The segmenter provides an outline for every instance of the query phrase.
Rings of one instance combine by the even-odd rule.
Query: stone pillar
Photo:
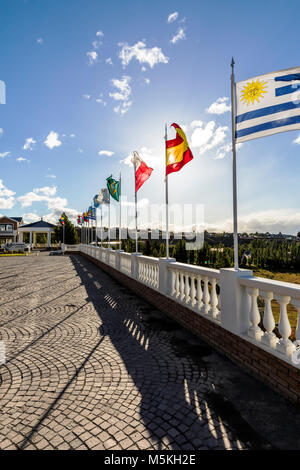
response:
[[[48,231],[47,236],[47,247],[50,248],[51,246],[51,235],[50,231]]]
[[[36,245],[36,232],[33,232],[33,243],[35,247]]]
[[[120,253],[122,253],[125,251],[123,250],[116,250],[116,264],[115,268],[119,271],[120,271],[121,263],[120,259],[121,261]]]
[[[239,282],[239,278],[244,277],[252,277],[254,273],[250,270],[242,269],[236,270],[233,268],[222,268],[220,271],[220,283],[221,317],[221,323],[222,327],[238,335],[246,331],[249,320],[246,316],[250,313],[245,311],[249,308],[248,299],[245,298],[245,289],[243,289]]]
[[[23,242],[23,232],[19,232],[19,236],[18,239],[19,237],[19,242]]]
[[[32,233],[30,230],[29,235],[29,242],[31,249],[32,247]]]
[[[168,269],[168,264],[176,262],[176,258],[159,258],[159,265],[158,263],[159,271],[159,290],[162,294],[166,295],[170,294],[170,290],[171,274]]]
[[[142,255],[142,253],[132,253],[131,256],[131,273],[132,277],[137,279],[138,277],[138,266],[137,257]]]

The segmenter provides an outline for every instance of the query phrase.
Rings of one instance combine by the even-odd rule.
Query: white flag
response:
[[[240,82],[236,83],[236,143],[241,142],[282,132],[300,129],[300,67],[296,67],[259,76]]]
[[[106,188],[102,188],[104,189],[101,189],[98,196],[96,200],[98,203],[99,204],[108,204],[109,202],[109,196],[108,189]]]

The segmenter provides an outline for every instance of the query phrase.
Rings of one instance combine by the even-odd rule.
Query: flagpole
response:
[[[95,237],[96,247],[98,246],[97,237],[97,208],[95,208]]]
[[[108,231],[108,248],[110,248],[110,207],[111,203],[110,202],[111,198],[110,197],[110,193],[109,196],[109,209],[108,220],[109,218],[108,223],[109,226]]]
[[[120,178],[119,182],[120,180],[119,187],[119,203],[120,205],[119,210],[120,214],[119,212],[120,219],[119,232],[119,249],[121,249],[121,171],[120,174]]]
[[[137,200],[136,181],[136,163],[134,159],[133,163],[134,179],[134,195],[135,213],[135,251],[137,254],[138,250],[138,236],[137,217]]]
[[[232,153],[233,189],[233,232],[234,254],[234,266],[235,270],[239,270],[238,255],[238,243],[237,220],[237,186],[236,163],[236,140],[235,136],[236,102],[235,84],[234,67],[235,63],[233,57],[232,59],[231,66],[232,70],[231,79],[231,95],[232,117]]]
[[[165,192],[166,206],[166,257],[168,260],[169,256],[169,227],[168,200],[168,175],[166,175],[165,178],[165,188],[166,194]],[[166,167],[167,165],[167,149],[166,145],[167,139],[167,124],[165,124],[165,149]]]
[[[100,205],[101,211],[101,248],[103,244],[103,236],[102,221],[102,204]]]

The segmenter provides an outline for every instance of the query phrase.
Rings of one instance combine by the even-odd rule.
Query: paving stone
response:
[[[219,428],[219,419],[214,409],[210,409],[210,423],[199,419],[199,404],[203,415],[207,416],[207,392],[218,384],[218,378],[213,370],[196,358],[180,354],[174,345],[173,333],[165,322],[164,315],[124,288],[90,262],[79,256],[54,257],[42,252],[39,257],[2,258],[0,266],[0,316],[1,338],[6,344],[7,360],[0,370],[2,377],[0,388],[1,414],[0,449],[22,448],[31,449],[127,449],[166,450],[202,448],[249,448],[241,440],[235,425],[222,418],[222,435]],[[212,428],[216,429],[218,439],[212,438]],[[186,401],[190,397],[194,398],[190,404]],[[189,395],[184,389],[188,385]],[[195,396],[200,403],[195,404]]]

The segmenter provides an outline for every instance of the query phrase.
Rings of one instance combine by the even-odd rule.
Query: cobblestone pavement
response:
[[[267,428],[265,414],[258,419],[258,407],[264,406],[267,414],[275,403],[281,405],[286,420],[295,413],[285,401],[264,386],[244,374],[240,370],[151,306],[125,289],[83,257],[54,257],[42,254],[38,257],[0,258],[0,339],[6,343],[7,362],[0,367],[0,449],[141,449],[145,450],[174,449],[243,449],[276,447],[277,443],[271,442],[273,429]],[[235,407],[236,403],[248,410],[248,419]],[[223,394],[231,389],[231,401]],[[278,436],[278,426],[274,423],[274,435]]]

